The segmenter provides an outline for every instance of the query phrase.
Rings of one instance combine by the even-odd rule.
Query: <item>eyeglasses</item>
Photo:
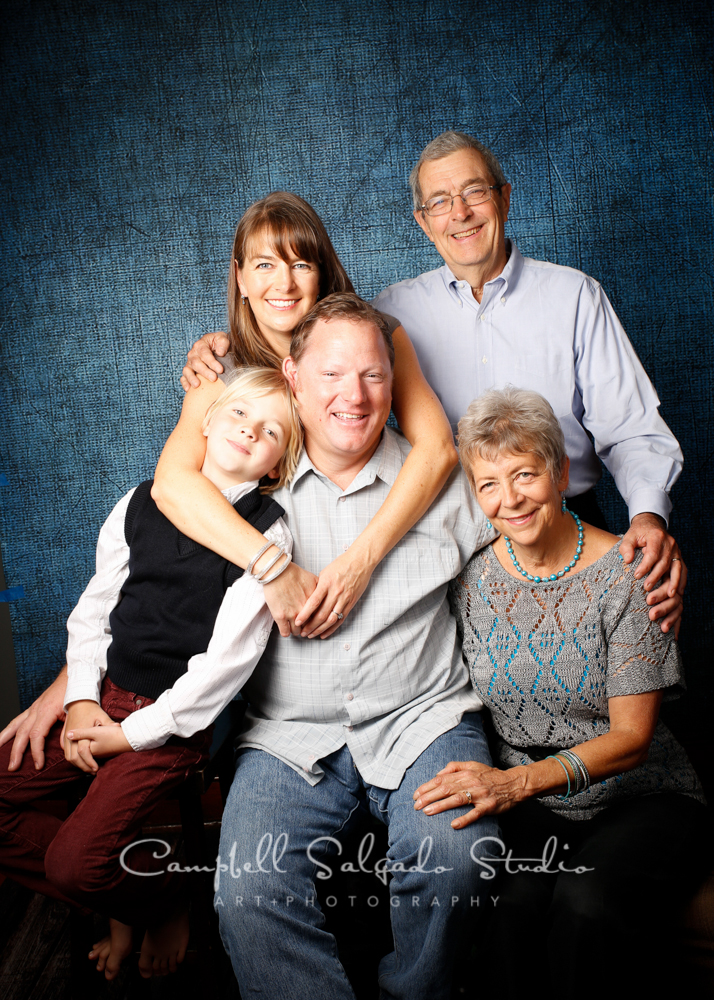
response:
[[[460,198],[466,206],[475,206],[481,204],[491,199],[493,190],[501,190],[502,185],[493,185],[487,186],[475,185],[465,189],[459,194],[452,196],[442,194],[429,199],[419,210],[430,216],[439,216],[449,213],[452,209],[455,198]]]

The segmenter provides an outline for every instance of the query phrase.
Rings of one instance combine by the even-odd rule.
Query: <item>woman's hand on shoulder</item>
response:
[[[638,548],[643,550],[643,558],[635,573],[637,580],[647,575],[644,585],[647,594],[647,603],[650,608],[649,616],[652,621],[658,620],[663,633],[674,629],[675,639],[679,635],[683,605],[683,596],[687,578],[687,569],[675,540],[667,531],[664,522],[658,515],[651,513],[642,513],[633,517],[630,528],[623,538],[619,549],[626,563],[631,563]]]
[[[303,637],[326,639],[340,627],[368,586],[373,570],[367,560],[346,552],[334,560],[321,571],[314,592],[301,610],[296,620],[296,625],[300,627],[300,633]]]
[[[484,815],[501,813],[511,808],[527,797],[525,793],[526,781],[525,767],[516,767],[502,770],[477,762],[451,762],[430,781],[420,786],[414,794],[414,808],[431,815],[451,809],[472,806],[470,812],[456,818],[450,824],[457,829],[470,825]]]
[[[642,550],[642,560],[634,574],[639,581],[649,573],[644,583],[649,611],[650,621],[658,621],[663,632],[674,630],[674,637],[678,639],[682,618],[684,589],[687,583],[687,570],[676,542],[667,531],[664,521],[656,514],[635,514],[627,533],[620,544],[620,553],[626,563],[631,563],[638,548]]]
[[[186,392],[191,387],[198,388],[199,384],[198,374],[211,381],[216,381],[218,375],[224,371],[223,367],[217,359],[226,355],[230,347],[230,340],[224,332],[213,332],[205,335],[193,344],[187,356],[187,362],[183,369],[180,382]]]

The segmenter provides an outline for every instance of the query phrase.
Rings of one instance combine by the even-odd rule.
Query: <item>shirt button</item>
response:
[[[505,296],[500,298],[502,299],[500,300],[503,305],[505,305],[506,301],[506,300]]]
[[[346,700],[351,701],[355,698],[354,697],[353,693],[348,693],[346,697]]]
[[[352,732],[354,727],[351,725],[350,725],[346,727],[348,731]]]
[[[312,761],[315,760],[315,755],[311,755],[313,754],[309,755],[308,756],[308,760]]]
[[[485,321],[485,316],[482,314],[479,318],[480,323]]]
[[[345,650],[349,650],[350,648],[350,643],[344,643],[344,648]]]
[[[343,551],[345,552],[348,550],[349,546],[347,543],[343,545]]]
[[[136,700],[135,698],[135,702],[138,707],[140,707],[142,704],[143,703],[141,698],[137,698]]]
[[[483,356],[482,361],[483,364],[486,364],[487,362],[487,357],[485,356]]]
[[[339,501],[341,502],[345,502],[346,498],[345,496],[341,496],[340,498],[339,496]]]

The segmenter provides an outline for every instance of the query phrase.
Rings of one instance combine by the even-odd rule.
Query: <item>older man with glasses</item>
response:
[[[637,547],[645,551],[637,576],[648,575],[650,618],[659,618],[664,632],[678,621],[686,574],[676,543],[666,530],[671,506],[668,493],[682,470],[680,446],[658,413],[659,399],[600,284],[580,271],[524,257],[505,233],[512,190],[495,155],[474,137],[449,130],[427,145],[410,175],[415,220],[445,262],[442,267],[388,287],[373,302],[377,308],[398,318],[412,339],[427,380],[440,398],[454,429],[472,399],[489,389],[508,385],[536,390],[548,399],[561,423],[571,464],[568,504],[588,522],[605,526],[592,490],[601,476],[600,459],[611,473],[630,513],[630,527],[621,544],[623,558],[630,563]],[[662,586],[654,586],[669,571]]]
[[[599,282],[576,270],[523,257],[513,241],[504,236],[512,192],[497,157],[479,141],[463,133],[448,130],[427,145],[410,175],[416,221],[445,262],[442,267],[386,288],[372,304],[402,324],[414,343],[424,374],[441,401],[454,429],[471,401],[489,389],[509,385],[536,390],[548,399],[563,427],[570,463],[569,506],[589,523],[606,528],[593,491],[601,475],[600,459],[608,469],[628,507],[630,526],[620,545],[624,560],[631,563],[637,548],[645,550],[636,577],[646,576],[651,619],[659,619],[663,631],[678,630],[687,572],[674,539],[668,534],[669,492],[682,470],[682,451],[658,412],[659,399]],[[222,367],[210,350],[221,356],[229,349],[226,336],[211,333],[194,345],[186,366],[213,380]]]

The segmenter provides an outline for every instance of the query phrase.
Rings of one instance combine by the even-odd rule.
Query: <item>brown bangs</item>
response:
[[[249,303],[242,301],[235,271],[236,262],[241,269],[259,242],[266,241],[280,259],[287,262],[294,256],[318,268],[320,279],[319,293],[321,298],[335,292],[353,292],[353,286],[332,245],[324,225],[313,208],[297,195],[280,191],[272,193],[249,207],[239,222],[235,236],[228,278],[228,315],[233,355],[240,364],[266,366],[280,368],[282,361],[268,344],[259,329]]]
[[[322,264],[319,244],[314,231],[310,226],[300,224],[302,220],[290,219],[266,211],[262,227],[254,229],[247,237],[245,243],[245,259],[250,258],[259,244],[265,241],[279,258],[287,263],[294,256],[318,267]],[[239,261],[240,266],[244,263]]]

